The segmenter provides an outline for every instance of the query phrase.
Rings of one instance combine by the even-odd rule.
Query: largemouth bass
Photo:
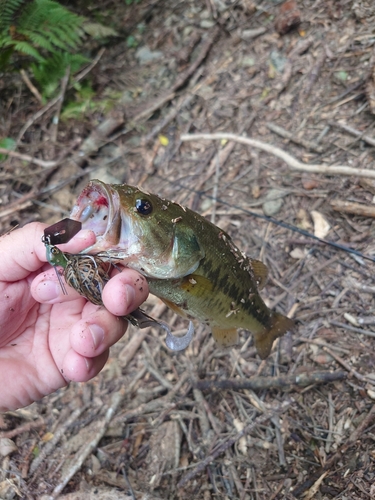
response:
[[[82,223],[82,229],[91,229],[97,235],[95,244],[84,250],[85,254],[95,255],[114,264],[119,263],[136,270],[146,277],[151,293],[162,299],[171,309],[184,318],[195,319],[209,326],[216,341],[222,346],[235,345],[238,340],[237,328],[242,328],[253,333],[258,354],[264,360],[270,353],[274,340],[293,328],[294,322],[285,316],[268,308],[258,293],[266,283],[268,269],[262,262],[248,257],[238,249],[228,234],[198,214],[178,204],[128,185],[109,185],[95,179],[82,191],[71,213],[71,218]]]

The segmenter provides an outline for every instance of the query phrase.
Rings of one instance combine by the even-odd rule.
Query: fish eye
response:
[[[143,199],[137,199],[135,203],[135,210],[141,215],[148,215],[152,212],[153,208],[151,203],[149,200]]]

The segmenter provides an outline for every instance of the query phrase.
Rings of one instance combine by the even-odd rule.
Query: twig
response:
[[[331,319],[330,324],[331,324],[338,327],[361,334],[366,335],[371,337],[375,337],[375,332],[367,330],[364,330],[351,325],[345,324]],[[362,290],[365,291],[367,290]]]
[[[40,418],[34,421],[25,423],[26,424],[21,425],[16,428],[9,431],[4,431],[0,433],[0,439],[4,438],[8,438],[10,439],[20,434],[25,432],[29,432],[31,429],[35,429],[41,427],[45,425],[45,420]]]
[[[332,468],[338,460],[343,460],[348,449],[359,439],[366,429],[370,424],[375,416],[375,406],[374,404],[368,414],[357,428],[351,435],[345,444],[331,457],[326,462],[325,466],[316,471],[311,477],[293,491],[293,495],[297,498],[301,497],[302,494],[311,487],[324,472]]]
[[[125,368],[133,358],[135,354],[138,350],[145,339],[149,329],[148,328],[139,330],[136,331],[119,355],[119,359],[122,368]]]
[[[51,194],[59,190],[66,185],[75,180],[94,171],[95,169],[89,169],[83,170],[77,174],[69,177],[58,184],[54,186],[50,186],[43,189],[39,189],[42,184],[47,176],[52,173],[46,170],[31,191],[30,191],[17,200],[9,204],[7,209],[0,211],[0,219],[11,214],[16,211],[22,210],[29,207],[32,202],[33,204],[34,199],[44,195],[48,193]],[[60,161],[56,162],[60,164]]]
[[[310,73],[309,78],[308,84],[302,92],[302,96],[305,101],[309,95],[312,89],[312,88],[318,79],[326,58],[327,57],[326,50],[322,49],[319,54],[317,58],[316,63],[313,67]]]
[[[56,143],[58,130],[58,126],[60,117],[61,110],[69,80],[70,74],[70,66],[69,64],[61,81],[60,100],[57,102],[56,111],[52,121],[51,130],[51,141],[53,144]],[[55,155],[53,151],[52,157]]]
[[[90,64],[79,73],[74,80],[72,84],[69,88],[75,87],[74,86],[74,85],[83,79],[97,64],[103,55],[106,49],[105,48],[101,48],[98,52],[98,53]]]
[[[201,390],[224,389],[230,390],[247,389],[258,390],[275,388],[291,390],[293,385],[304,387],[313,384],[319,384],[328,383],[339,380],[344,380],[348,375],[342,371],[336,371],[334,372],[321,372],[303,373],[296,375],[291,375],[276,377],[256,377],[244,380],[238,379],[230,379],[214,381],[212,380],[206,380],[195,383],[195,386]]]
[[[32,462],[29,470],[30,474],[33,474],[50,453],[54,450],[57,444],[70,426],[74,422],[75,422],[86,408],[78,408],[72,412],[70,416],[66,419],[54,434],[52,439],[45,444],[36,458]]]
[[[201,462],[197,466],[197,467],[188,473],[181,479],[177,485],[178,489],[179,488],[183,487],[187,482],[191,480],[220,455],[233,445],[243,436],[247,434],[256,427],[263,424],[272,418],[274,414],[267,413],[262,415],[257,418],[252,422],[244,427],[244,429],[238,433],[232,438],[221,444],[208,456]],[[291,403],[287,402],[283,402],[280,407],[276,413],[279,414],[283,413],[290,407]]]
[[[298,342],[314,344],[319,346],[322,347],[324,346],[335,350],[342,353],[349,355],[352,353],[349,349],[345,349],[340,347],[336,345],[331,345],[324,341],[319,338],[306,338],[300,337],[299,339],[298,337]]]
[[[272,123],[267,123],[266,125],[270,130],[287,139],[297,144],[302,146],[307,149],[320,153],[324,152],[324,148],[321,146],[305,139],[297,137],[294,132],[292,133],[277,125]]]
[[[164,387],[169,390],[171,390],[174,388],[173,384],[163,377],[158,370],[149,363],[146,361],[144,361],[144,365],[147,371]]]
[[[313,173],[318,173],[330,176],[335,175],[342,175],[375,178],[375,171],[364,169],[357,169],[343,165],[329,166],[321,164],[306,164],[301,162],[280,148],[259,140],[239,136],[235,134],[227,133],[219,133],[209,134],[202,133],[198,134],[187,134],[181,135],[181,141],[216,140],[221,140],[225,139],[235,141],[242,144],[265,151],[281,159],[294,170],[303,171]]]
[[[334,211],[336,211],[364,217],[368,217],[375,218],[375,207],[367,205],[361,203],[353,202],[338,200],[333,200],[329,202]]]
[[[41,105],[43,103],[43,99],[40,93],[36,87],[33,84],[29,78],[25,70],[21,68],[20,73],[22,78],[25,83],[29,89],[36,98]]]
[[[275,430],[276,443],[277,445],[279,460],[279,465],[282,467],[286,467],[287,463],[285,457],[285,453],[283,440],[281,432],[279,418],[276,416],[271,418],[271,422],[273,423]]]
[[[210,428],[210,424],[203,404],[204,398],[203,394],[199,389],[195,388],[193,388],[193,393],[195,401],[198,403],[197,408],[199,417],[200,425],[201,432],[203,437],[204,442],[207,438],[209,434]]]
[[[366,133],[353,128],[346,124],[340,122],[336,122],[330,121],[328,123],[330,126],[338,128],[345,131],[354,136],[359,138],[363,141],[372,146],[375,146],[375,139],[367,135],[363,135]]]
[[[56,499],[61,492],[74,475],[80,470],[87,457],[93,452],[104,435],[116,411],[123,399],[126,393],[125,389],[115,393],[112,397],[111,405],[106,412],[104,419],[100,422],[98,422],[98,432],[93,438],[76,456],[73,460],[71,465],[64,476],[61,479],[60,483],[55,487],[51,496],[51,499]]]
[[[54,98],[41,109],[28,119],[24,126],[21,129],[18,135],[16,143],[18,146],[23,136],[30,126],[42,116],[57,103],[59,102],[65,92],[62,88],[58,95]],[[105,49],[101,49],[98,54],[90,65],[76,77],[73,83],[69,87],[69,89],[73,87],[77,83],[97,64],[103,54]]]
[[[327,438],[325,446],[325,452],[328,453],[330,452],[330,448],[333,440],[334,416],[334,414],[335,408],[332,399],[332,394],[329,390],[328,395],[328,418],[329,422]]]
[[[52,168],[56,166],[57,165],[57,161],[48,161],[40,160],[38,159],[25,154],[23,154],[3,148],[0,147],[0,154],[2,154],[10,156],[25,161],[36,164],[44,168]]]
[[[12,203],[10,207],[1,211],[0,214],[0,219],[8,216],[16,212],[27,209],[33,205],[33,201],[25,201],[23,202],[18,202],[14,204]]]
[[[362,375],[353,368],[344,360],[330,349],[331,348],[325,347],[321,348],[330,355],[350,373],[356,377],[356,378],[362,382],[367,382],[372,380],[370,379],[369,379],[365,376]]]

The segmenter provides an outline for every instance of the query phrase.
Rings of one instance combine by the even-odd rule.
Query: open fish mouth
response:
[[[96,180],[90,182],[83,190],[79,196],[70,216],[72,219],[82,223],[82,229],[88,229],[93,231],[96,236],[96,243],[83,251],[86,253],[105,253],[110,257],[118,259],[126,259],[129,255],[130,249],[133,255],[138,248],[138,240],[133,230],[131,219],[125,215],[118,192],[110,186],[103,183],[100,181]]]
[[[108,185],[100,184],[97,182],[90,182],[83,190],[80,194],[74,207],[71,212],[71,218],[82,223],[83,228],[92,230],[96,235],[97,237],[105,236],[109,229],[110,221],[114,219],[114,207],[111,198],[112,193],[108,192],[112,189]]]

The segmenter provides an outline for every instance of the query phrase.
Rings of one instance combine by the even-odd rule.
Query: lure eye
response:
[[[151,203],[149,200],[143,199],[137,199],[135,203],[135,210],[141,215],[148,215],[152,212],[153,208]]]

